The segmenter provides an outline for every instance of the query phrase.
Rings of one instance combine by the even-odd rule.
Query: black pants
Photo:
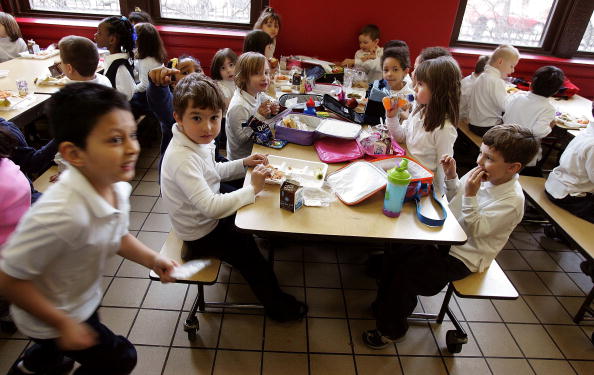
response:
[[[130,374],[136,365],[137,359],[137,354],[133,345],[124,337],[115,335],[112,331],[100,322],[96,311],[86,322],[97,334],[98,344],[88,349],[76,351],[64,351],[58,347],[55,339],[32,339],[35,343],[25,351],[23,361],[26,368],[36,373],[44,373],[60,365],[64,357],[68,357],[82,365],[73,374],[78,375],[123,375]]]
[[[550,201],[558,206],[563,208],[568,211],[574,215],[590,222],[594,224],[594,195],[591,193],[587,193],[587,195],[583,197],[575,197],[569,195],[561,199],[557,199],[552,196],[545,190],[545,192]]]
[[[519,174],[521,175],[528,176],[539,177],[543,177],[542,169],[537,166],[530,166],[522,169]]]
[[[396,338],[404,335],[408,329],[407,319],[413,312],[417,304],[417,295],[432,296],[437,294],[451,281],[462,279],[472,272],[459,260],[449,255],[443,246],[439,248],[433,245],[402,245],[398,248],[387,250],[384,255],[384,263],[381,277],[379,283],[378,293],[374,308],[377,315],[377,328],[383,335]]]
[[[262,255],[252,235],[241,232],[234,226],[235,214],[220,220],[216,228],[209,234],[197,240],[185,242],[193,256],[214,256],[230,264],[242,274],[259,300],[267,309],[276,307],[283,295],[271,265]]]
[[[469,124],[469,130],[478,135],[482,137],[486,132],[492,128],[493,127],[482,127]]]

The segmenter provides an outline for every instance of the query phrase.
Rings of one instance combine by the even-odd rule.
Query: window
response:
[[[594,1],[590,0],[461,0],[452,36],[451,44],[457,46],[491,48],[495,45],[504,44],[512,44],[525,52],[537,52],[567,58],[586,53],[594,53],[594,22],[592,18],[594,7]]]
[[[249,29],[269,1],[265,0],[1,0],[4,10],[18,16],[50,16],[70,18],[99,19],[108,15],[127,14],[138,6],[149,13],[158,24],[173,24],[235,27]]]

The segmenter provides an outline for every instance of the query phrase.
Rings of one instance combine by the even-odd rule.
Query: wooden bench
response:
[[[45,171],[43,174],[33,181],[33,187],[38,191],[44,193],[47,189],[52,183],[50,180],[51,177],[58,174],[59,173],[58,168],[58,166],[54,165]]]
[[[469,129],[469,125],[467,121],[460,121],[458,125],[458,129],[472,142],[473,142],[479,149],[482,143],[482,137],[474,133]]]
[[[594,262],[594,241],[592,240],[594,231],[594,224],[575,216],[566,210],[556,205],[549,200],[545,193],[545,178],[525,176],[520,176],[520,183],[526,196],[533,205],[542,212],[567,240],[591,262]],[[574,318],[574,322],[578,323],[583,320],[587,311],[592,318],[594,311],[590,306],[594,298],[594,286]]]
[[[446,342],[447,348],[450,353],[458,353],[462,350],[462,346],[468,342],[468,338],[467,334],[449,307],[449,303],[454,292],[459,298],[484,299],[495,299],[508,300],[517,299],[519,296],[518,292],[494,259],[489,267],[483,272],[474,273],[463,279],[451,282],[448,286],[442,305],[438,314],[433,314],[419,313],[410,315],[412,319],[435,320],[438,325],[442,323],[446,313],[456,329],[447,331],[446,336]]]
[[[231,303],[221,302],[205,302],[204,295],[204,285],[212,285],[216,283],[220,270],[221,260],[213,257],[205,257],[204,259],[210,260],[210,264],[186,279],[178,279],[175,283],[195,284],[198,288],[198,293],[191,309],[184,323],[184,330],[188,335],[188,340],[193,341],[196,339],[199,328],[199,321],[197,317],[197,311],[204,312],[206,307],[219,308],[238,308],[259,309],[263,306],[252,304]],[[185,243],[177,237],[173,229],[169,234],[161,249],[160,254],[169,258],[180,264],[184,263],[181,256],[186,247]],[[149,276],[153,280],[161,280],[155,272],[151,270]]]

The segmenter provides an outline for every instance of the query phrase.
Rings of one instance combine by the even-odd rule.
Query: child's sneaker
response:
[[[400,342],[404,340],[405,335],[398,337],[394,338],[382,335],[380,331],[376,329],[365,331],[362,334],[362,339],[365,344],[369,347],[373,349],[378,350],[383,349],[394,343]]]
[[[40,373],[38,372],[26,372],[20,369],[18,365],[22,363],[22,358],[19,358],[11,368],[7,374],[8,375],[25,375],[29,374],[42,375],[65,375],[70,373],[74,366],[75,362],[71,359],[67,357],[64,357],[61,364],[55,368],[51,370]]]

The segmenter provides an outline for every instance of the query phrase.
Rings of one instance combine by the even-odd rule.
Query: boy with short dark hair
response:
[[[530,131],[515,125],[501,125],[494,127],[484,135],[476,167],[459,180],[456,173],[456,161],[448,155],[444,155],[441,160],[446,178],[447,195],[452,212],[468,236],[468,240],[464,245],[452,246],[447,254],[439,250],[436,245],[402,245],[397,249],[385,252],[382,275],[378,284],[378,295],[372,306],[376,319],[377,329],[363,332],[363,341],[372,349],[381,349],[404,337],[408,329],[407,317],[415,310],[418,295],[431,296],[440,292],[449,282],[463,278],[474,272],[481,272],[486,269],[504,246],[513,230],[523,217],[524,197],[517,174],[526,163],[531,160],[538,148],[538,142]]]
[[[81,82],[98,83],[108,87],[112,87],[108,78],[103,75],[96,72],[99,60],[99,55],[96,45],[89,39],[84,37],[71,35],[62,38],[59,43],[60,56],[61,60],[61,68],[67,78],[74,82]]]
[[[380,37],[380,31],[378,26],[369,23],[360,30],[358,37],[360,49],[355,54],[355,59],[346,59],[340,64],[343,66],[353,66],[358,69],[365,71],[369,82],[371,82],[382,78],[381,56],[383,55],[383,48],[379,47]]]
[[[258,193],[263,189],[265,178],[270,175],[267,157],[261,154],[253,154],[245,158],[222,163],[215,162],[215,138],[219,133],[225,104],[224,97],[214,82],[204,75],[194,73],[180,80],[174,90],[173,108],[176,122],[173,126],[173,137],[164,155],[161,172],[161,190],[165,206],[177,235],[187,246],[187,252],[181,255],[184,260],[205,256],[214,256],[230,264],[242,274],[265,309],[267,316],[278,321],[289,321],[303,318],[307,311],[307,306],[281,290],[270,263],[264,259],[252,235],[238,231],[234,224],[235,213],[240,208],[254,202]],[[223,193],[223,182],[245,177],[245,167],[253,167],[250,182],[239,189]]]
[[[545,66],[540,68],[534,73],[530,87],[530,92],[521,91],[508,96],[503,117],[504,123],[514,123],[531,130],[539,142],[551,132],[554,125],[555,114],[556,110],[548,98],[555,94],[561,87],[565,78],[563,71],[555,66]],[[528,175],[542,177],[542,170],[536,166],[542,155],[542,151],[540,148],[535,158],[528,163],[526,168],[522,172],[523,175]]]
[[[51,128],[63,158],[69,163],[69,167],[25,215],[3,249],[0,265],[0,292],[13,303],[11,310],[15,322],[20,331],[35,342],[15,364],[8,374],[46,374],[67,372],[73,365],[73,359],[81,364],[76,374],[129,374],[136,365],[136,352],[133,345],[124,337],[116,335],[100,322],[97,311],[102,297],[101,280],[107,259],[117,254],[154,270],[164,282],[174,281],[169,275],[175,264],[147,247],[128,232],[130,186],[127,182],[134,176],[139,147],[136,137],[136,125],[126,98],[113,89],[95,83],[74,83],[63,88],[49,99],[47,110]]]

